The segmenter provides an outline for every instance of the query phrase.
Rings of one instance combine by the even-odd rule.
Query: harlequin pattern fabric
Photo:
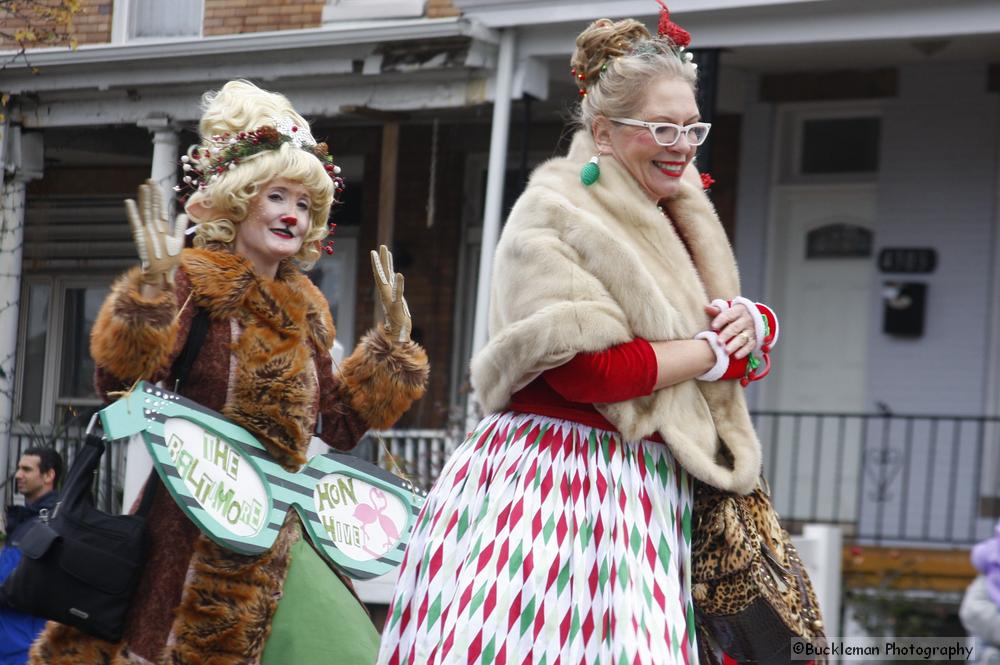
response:
[[[454,453],[428,497],[411,537],[383,634],[379,663],[383,665],[528,664],[544,665],[569,664],[688,665],[698,663],[690,582],[692,480],[661,443],[623,440],[617,433],[539,415],[505,412],[487,417]]]

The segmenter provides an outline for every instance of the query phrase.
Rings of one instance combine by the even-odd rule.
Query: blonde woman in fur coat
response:
[[[387,251],[377,257],[377,281],[389,324],[370,331],[335,373],[329,353],[335,332],[327,301],[301,271],[317,260],[339,178],[324,145],[314,143],[307,124],[285,98],[240,80],[205,96],[200,145],[189,150],[185,171],[195,188],[185,210],[198,223],[194,249],[181,250],[185,221],[166,223],[155,184],[142,186],[138,204],[128,206],[143,266],[121,275],[101,310],[92,333],[91,351],[97,365],[97,384],[102,393],[129,389],[138,378],[174,385],[170,369],[187,338],[196,307],[207,309],[211,325],[187,380],[178,391],[251,431],[280,464],[293,471],[306,461],[306,449],[321,417],[320,437],[334,449],[350,450],[368,428],[387,428],[424,392],[428,369],[425,351],[409,339],[410,318]],[[313,551],[294,512],[289,514],[272,549],[262,556],[245,556],[219,548],[188,519],[161,485],[149,513],[153,543],[121,643],[106,642],[51,622],[31,651],[32,665],[146,665],[211,665],[344,663],[366,665],[375,660],[378,634],[354,593]]]
[[[496,252],[489,316],[490,340],[472,361],[472,381],[487,416],[455,452],[431,493],[410,542],[383,636],[379,662],[383,665],[610,663],[661,665],[698,662],[690,581],[692,476],[725,490],[748,492],[756,485],[762,458],[739,381],[760,376],[747,359],[774,342],[761,317],[774,315],[742,297],[732,250],[691,162],[709,127],[701,123],[694,93],[695,70],[670,38],[652,38],[638,21],[595,22],[579,36],[572,66],[583,91],[580,126],[568,154],[539,166],[509,216]],[[597,156],[599,175],[586,165]]]

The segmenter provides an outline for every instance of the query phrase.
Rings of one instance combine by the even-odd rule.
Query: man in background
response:
[[[15,478],[17,491],[24,496],[25,504],[9,506],[6,512],[6,536],[0,554],[0,586],[16,567],[21,558],[19,541],[39,519],[47,519],[54,509],[58,501],[58,494],[55,489],[64,471],[61,456],[52,448],[34,447],[24,451],[19,461]],[[28,649],[45,624],[46,620],[21,613],[0,602],[0,665],[24,665],[27,660]]]

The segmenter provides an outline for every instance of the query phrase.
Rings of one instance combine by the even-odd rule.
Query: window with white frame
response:
[[[327,0],[323,8],[322,19],[324,23],[343,21],[394,18],[410,18],[424,16],[426,0]]]
[[[173,0],[166,2],[159,0],[115,0],[113,22],[113,41],[118,42],[134,40],[191,37],[201,36],[204,12],[204,0]]]
[[[91,413],[103,404],[94,387],[95,364],[89,350],[90,333],[101,305],[109,293],[113,275],[84,279],[61,276],[45,276],[29,275],[24,278],[20,312],[19,353],[16,366],[17,388],[16,422],[25,425],[42,425],[85,424]],[[353,351],[357,240],[356,229],[347,228],[337,235],[334,255],[319,262],[312,276],[328,300],[338,329],[337,339],[346,355]]]
[[[16,419],[18,423],[46,425],[67,423],[71,419],[78,423],[102,403],[93,386],[94,362],[89,353],[90,332],[101,304],[109,293],[112,275],[85,279],[59,276],[26,276],[22,288],[19,355],[17,362],[17,404]]]

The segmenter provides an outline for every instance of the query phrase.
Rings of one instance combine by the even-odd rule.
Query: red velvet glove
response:
[[[779,335],[779,322],[773,310],[762,303],[756,303],[746,298],[738,297],[730,301],[718,299],[712,301],[711,305],[725,312],[736,304],[744,305],[749,311],[754,321],[754,329],[756,340],[755,350],[759,350],[765,353],[769,353],[776,343]]]

